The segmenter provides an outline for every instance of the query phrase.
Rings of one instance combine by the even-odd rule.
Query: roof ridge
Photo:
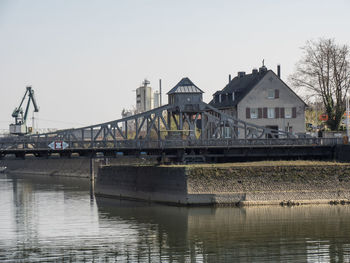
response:
[[[237,76],[230,81],[223,89],[218,91],[214,93],[214,95],[225,94],[235,93],[235,100],[231,102],[232,106],[237,105],[255,86],[265,77],[268,72],[273,70],[268,70],[266,71],[254,73],[246,74],[242,76]],[[219,106],[225,104],[225,102],[216,102],[214,97],[210,102],[211,105],[217,104],[215,105]]]
[[[188,77],[184,77],[166,94],[170,95],[168,94],[179,93],[204,93],[201,89],[196,86]]]

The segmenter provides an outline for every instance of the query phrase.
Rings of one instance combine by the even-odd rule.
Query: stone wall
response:
[[[98,169],[99,163],[94,164],[98,173],[96,180],[96,194],[121,198],[129,198],[185,205],[237,204],[244,205],[267,204],[283,204],[327,203],[331,202],[346,203],[350,201],[350,164],[311,162],[307,165],[295,165],[291,162],[287,165],[282,165],[277,162],[267,162],[265,166],[254,164],[227,164],[168,166],[141,165],[134,159],[135,163],[128,165],[133,160],[111,159],[111,165],[103,166]],[[89,158],[53,159],[28,158],[24,160],[7,159],[1,161],[2,165],[8,166],[8,171],[13,173],[90,178],[90,162]],[[347,158],[350,147],[345,147],[338,152],[338,157]]]
[[[246,205],[269,204],[295,204],[341,202],[346,204],[350,199],[350,165],[342,165],[296,166],[238,166],[232,167],[198,166],[194,167],[188,166],[106,166],[99,169],[96,184],[96,194],[121,198],[128,198],[187,205],[235,204]]]
[[[211,195],[215,203],[223,203],[258,204],[269,203],[271,204],[284,202],[299,203],[321,203],[328,202],[332,200],[350,200],[350,165],[321,165],[319,166],[281,166],[243,167],[203,168],[199,167],[187,169],[187,182],[189,195]]]

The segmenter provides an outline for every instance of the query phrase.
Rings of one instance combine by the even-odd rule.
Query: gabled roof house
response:
[[[278,67],[278,76],[272,70],[268,70],[264,65],[258,69],[253,69],[249,75],[244,72],[238,72],[237,76],[231,80],[223,89],[214,93],[213,98],[209,104],[241,120],[274,129],[286,131],[294,133],[305,133],[305,111],[306,103],[285,83],[280,79],[280,67]]]

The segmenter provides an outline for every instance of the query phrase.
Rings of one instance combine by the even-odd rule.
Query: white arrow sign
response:
[[[52,149],[55,150],[59,149],[63,149],[62,150],[68,147],[69,145],[69,144],[63,141],[55,141],[51,142],[48,146]]]

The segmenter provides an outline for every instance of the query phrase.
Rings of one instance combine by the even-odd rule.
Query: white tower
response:
[[[152,88],[149,86],[147,86],[151,83],[146,79],[142,82],[143,85],[136,89],[136,108],[138,113],[147,111],[152,109],[153,107],[153,95]]]

